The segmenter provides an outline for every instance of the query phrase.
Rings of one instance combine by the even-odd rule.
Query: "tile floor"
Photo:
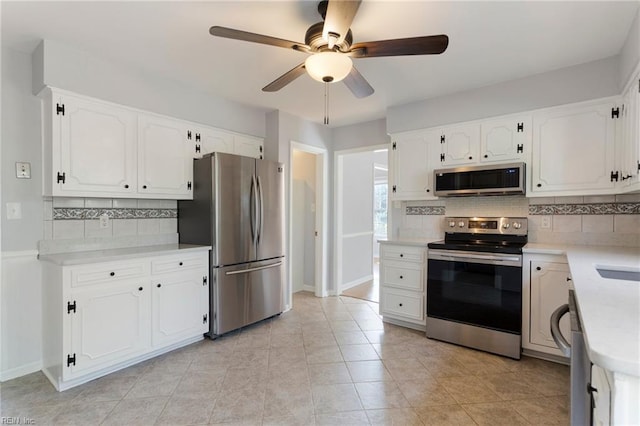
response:
[[[40,372],[0,384],[0,416],[33,419],[37,425],[55,424],[108,425],[188,425],[211,424],[273,425],[490,425],[549,424],[568,425],[569,367],[525,357],[517,361],[427,339],[422,333],[382,323],[377,313],[377,304],[347,297],[316,298],[307,292],[294,295],[294,309],[277,317],[213,341],[205,340],[61,393],[56,392]]]

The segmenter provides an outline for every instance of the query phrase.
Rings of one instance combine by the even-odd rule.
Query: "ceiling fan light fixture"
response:
[[[310,76],[317,81],[326,83],[333,82],[338,82],[344,79],[350,73],[353,64],[351,58],[347,55],[331,51],[327,51],[314,54],[308,57],[305,62],[305,67]]]

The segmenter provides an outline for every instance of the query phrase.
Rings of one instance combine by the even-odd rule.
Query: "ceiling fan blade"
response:
[[[363,76],[359,73],[355,67],[352,67],[351,71],[344,80],[343,80],[345,84],[357,98],[363,98],[369,96],[374,93],[374,90]]]
[[[412,55],[441,54],[448,48],[449,39],[447,35],[434,35],[428,36],[367,42],[357,43],[352,46],[348,55],[357,58],[396,56]]]
[[[291,49],[306,52],[310,52],[310,47],[302,43],[292,41],[269,36],[244,31],[220,26],[212,26],[209,31],[211,35],[221,37],[269,45]]]
[[[342,43],[349,30],[361,2],[361,0],[329,0],[323,30],[323,38],[329,42],[329,48],[333,48],[333,44],[337,44]],[[329,33],[332,33],[333,37],[329,37]]]
[[[303,62],[297,66],[292,69],[288,71],[266,86],[261,91],[270,92],[274,92],[279,90],[293,81],[302,75],[306,72],[305,63]]]

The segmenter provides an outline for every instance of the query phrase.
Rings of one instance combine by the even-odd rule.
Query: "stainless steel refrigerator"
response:
[[[284,171],[281,163],[222,153],[212,153],[194,161],[194,185],[193,200],[178,202],[178,230],[180,243],[211,245],[210,268],[210,330],[208,336],[214,337],[281,313],[283,309],[284,251],[283,237],[284,223]]]

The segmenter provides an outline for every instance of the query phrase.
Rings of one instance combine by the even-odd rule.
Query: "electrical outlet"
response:
[[[31,170],[30,163],[26,162],[16,162],[16,177],[20,179],[30,179],[31,177]]]
[[[109,216],[106,214],[104,214],[99,217],[100,223],[99,227],[102,229],[108,228],[109,226]]]
[[[541,217],[541,226],[540,224],[541,229],[550,229],[551,227],[551,222],[552,218],[550,215],[546,215]]]

